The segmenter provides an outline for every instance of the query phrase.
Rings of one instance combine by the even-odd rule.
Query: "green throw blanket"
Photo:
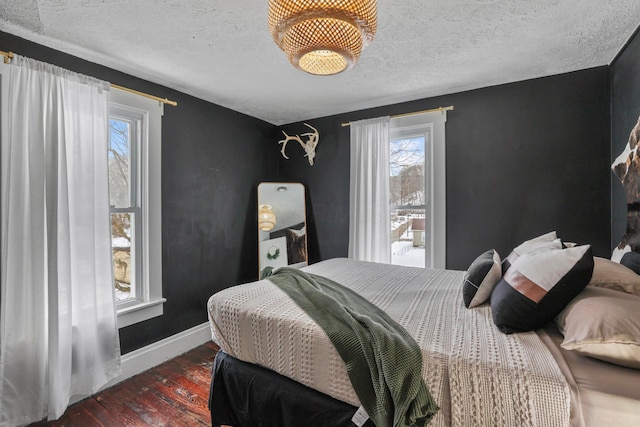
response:
[[[426,425],[439,410],[421,377],[422,358],[420,349],[414,339],[398,324],[383,311],[355,292],[325,277],[309,274],[294,268],[283,267],[267,278],[281,289],[325,331],[343,360],[353,387],[364,409],[377,427],[420,427]]]

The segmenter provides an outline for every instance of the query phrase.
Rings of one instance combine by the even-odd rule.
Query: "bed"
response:
[[[461,294],[466,271],[412,268],[337,258],[304,267],[304,271],[332,279],[355,291],[386,312],[416,340],[422,355],[422,378],[441,409],[429,425],[452,426],[634,426],[640,424],[640,370],[608,363],[568,351],[560,346],[563,338],[553,323],[534,331],[508,334],[501,332],[495,325],[490,304],[481,304],[471,309],[466,308]],[[213,340],[220,346],[213,373],[210,404],[213,425],[256,426],[354,426],[352,419],[360,405],[341,358],[322,329],[281,290],[267,279],[227,288],[213,295],[207,304]]]

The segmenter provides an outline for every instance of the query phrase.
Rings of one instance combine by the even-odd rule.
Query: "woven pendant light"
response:
[[[265,231],[270,231],[275,227],[276,223],[276,218],[275,214],[272,209],[272,206],[267,204],[260,204],[258,212],[258,225],[260,230]]]
[[[270,31],[276,43],[287,55],[291,63],[296,67],[311,74],[322,75],[332,75],[349,69],[357,62],[363,49],[372,41],[376,31],[377,19],[377,0],[269,0],[269,9],[268,16]]]

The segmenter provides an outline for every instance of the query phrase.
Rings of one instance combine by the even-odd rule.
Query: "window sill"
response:
[[[156,317],[163,315],[163,303],[167,301],[164,297],[156,300],[143,302],[134,305],[123,307],[117,310],[118,329],[137,323]]]

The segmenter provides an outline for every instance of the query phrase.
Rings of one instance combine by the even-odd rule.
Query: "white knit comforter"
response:
[[[384,310],[412,335],[422,350],[422,376],[441,409],[430,425],[439,426],[569,426],[570,408],[570,390],[566,380],[548,349],[534,332],[506,335],[500,332],[492,322],[489,304],[472,309],[464,308],[461,292],[464,271],[434,270],[395,266],[342,259],[332,259],[304,268],[307,272],[322,275],[353,289]],[[349,381],[344,364],[324,332],[278,288],[267,280],[227,288],[209,298],[208,309],[213,339],[225,352],[241,360],[263,366],[340,400],[359,407],[359,401]]]

